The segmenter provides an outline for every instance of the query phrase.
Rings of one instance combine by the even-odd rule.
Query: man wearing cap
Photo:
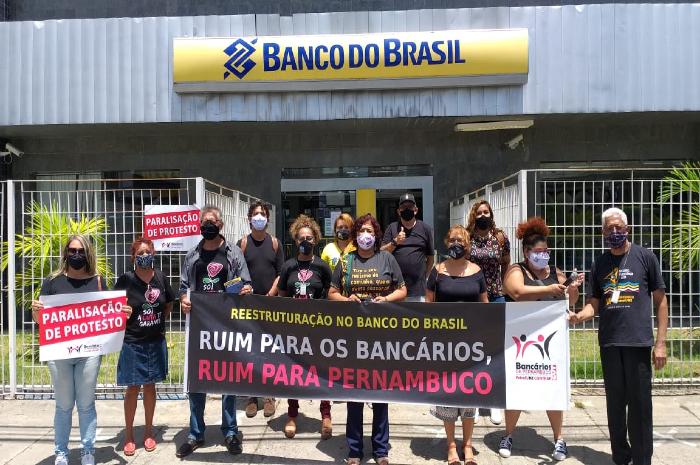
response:
[[[405,301],[425,301],[426,278],[434,264],[434,242],[432,230],[429,226],[415,217],[418,211],[413,194],[406,193],[401,196],[398,212],[401,221],[391,223],[385,230],[381,250],[392,252],[399,265],[407,286],[407,296]]]

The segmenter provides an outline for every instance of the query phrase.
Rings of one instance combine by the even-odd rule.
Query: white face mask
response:
[[[266,217],[260,213],[257,214],[251,218],[251,223],[254,229],[258,230],[259,231],[264,230],[267,225],[268,221]]]
[[[364,250],[369,250],[373,248],[375,243],[375,237],[369,233],[363,231],[357,238],[357,242],[359,247]]]
[[[529,258],[530,263],[534,269],[539,270],[546,268],[548,265],[548,263],[551,255],[547,252],[538,252],[540,253],[531,252]]]

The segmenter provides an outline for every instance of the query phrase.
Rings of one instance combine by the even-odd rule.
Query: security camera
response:
[[[20,157],[25,153],[20,150],[11,144],[10,143],[6,143],[5,148],[8,152],[18,157]]]
[[[523,136],[524,135],[520,134],[506,142],[503,146],[503,148],[515,149],[523,140]]]

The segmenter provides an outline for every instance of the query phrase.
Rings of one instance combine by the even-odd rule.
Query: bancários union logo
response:
[[[551,340],[557,331],[555,331],[545,338],[544,335],[540,334],[536,337],[536,340],[529,340],[525,334],[522,334],[519,338],[515,336],[511,336],[515,343],[517,348],[516,357],[524,358],[525,351],[530,345],[538,349],[543,359],[546,357],[551,360],[549,352],[549,345]]]
[[[237,39],[223,51],[231,58],[223,65],[227,70],[224,74],[224,79],[226,79],[232,74],[241,79],[257,64],[249,57],[256,51],[252,44],[256,43],[258,39],[254,39],[250,44],[242,39]]]
[[[67,349],[69,354],[78,353],[80,353],[82,346],[83,345],[79,345],[74,347],[68,346]]]

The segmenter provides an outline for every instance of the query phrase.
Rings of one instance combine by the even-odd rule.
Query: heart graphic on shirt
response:
[[[148,302],[152,304],[157,300],[160,294],[160,290],[156,288],[150,288],[145,292],[145,297]]]
[[[313,274],[311,270],[300,270],[298,273],[298,277],[301,282],[305,282],[309,280],[312,275]]]
[[[210,278],[213,278],[222,270],[223,266],[221,263],[212,262],[207,265],[207,271]]]

